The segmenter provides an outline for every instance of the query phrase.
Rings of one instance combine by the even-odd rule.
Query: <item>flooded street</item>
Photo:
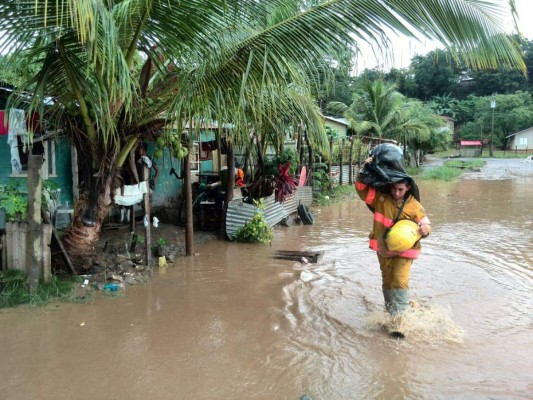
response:
[[[413,265],[411,276],[411,298],[416,304],[408,316],[407,340],[390,339],[379,327],[384,317],[380,274],[376,256],[366,245],[372,217],[363,202],[353,199],[340,204],[314,208],[315,225],[277,228],[272,246],[212,241],[196,247],[197,257],[179,259],[174,265],[159,271],[149,284],[128,287],[124,297],[99,296],[90,304],[55,304],[42,308],[0,309],[0,399],[144,399],[284,399],[297,400],[305,394],[314,400],[375,399],[529,399],[533,397],[533,179],[532,174],[511,179],[480,180],[475,176],[453,183],[419,181],[422,201],[433,224],[433,232],[423,243],[423,254]],[[273,250],[323,250],[324,256],[316,265],[271,258]]]

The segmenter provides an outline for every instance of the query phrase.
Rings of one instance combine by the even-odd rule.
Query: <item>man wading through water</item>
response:
[[[361,173],[366,166],[374,162],[375,157],[371,156],[365,160],[364,166],[357,177],[355,185],[358,195],[367,204],[374,214],[372,231],[370,235],[370,248],[376,251],[382,275],[382,285],[386,311],[391,315],[391,322],[389,332],[394,337],[404,337],[404,332],[402,326],[402,316],[409,306],[409,279],[410,269],[414,259],[418,258],[422,247],[417,239],[412,247],[401,251],[391,251],[387,246],[385,237],[396,222],[406,219],[416,222],[413,234],[423,237],[427,236],[431,231],[430,221],[422,206],[412,193],[411,179],[404,179],[390,185],[390,192],[380,191],[362,182]]]

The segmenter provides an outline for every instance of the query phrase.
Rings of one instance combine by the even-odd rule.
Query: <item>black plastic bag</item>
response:
[[[359,179],[364,183],[383,193],[390,193],[390,185],[408,179],[411,187],[410,191],[417,200],[420,201],[419,191],[414,179],[407,174],[404,168],[403,161],[403,151],[399,146],[388,143],[384,143],[376,146],[369,152],[369,156],[374,156],[373,160],[370,164],[365,164],[359,175]]]

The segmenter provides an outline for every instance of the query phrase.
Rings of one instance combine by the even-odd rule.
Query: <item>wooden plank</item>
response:
[[[278,259],[283,259],[297,261],[301,261],[303,257],[309,261],[307,262],[316,263],[319,261],[323,254],[323,252],[311,251],[306,251],[284,250],[276,250],[273,254],[273,258]]]
[[[39,171],[43,163],[43,159],[42,155],[29,155],[28,160],[28,173],[27,178],[28,200],[28,213],[27,218],[28,228],[25,240],[27,250],[26,255],[25,266],[29,281],[30,293],[33,294],[37,291],[42,273],[42,254],[43,250],[41,246],[42,242],[41,217],[41,205],[42,183],[41,177]]]
[[[75,203],[79,198],[79,180],[78,161],[78,157],[76,148],[74,144],[72,144],[71,147],[71,160],[72,182],[72,187],[73,199]]]
[[[7,270],[7,244],[6,235],[5,233],[1,235],[1,245],[2,253],[1,251],[2,263],[2,270]]]
[[[51,279],[51,253],[50,244],[52,239],[52,235],[53,229],[52,225],[43,224],[41,225],[42,231],[42,265],[43,281],[46,283],[50,283]]]
[[[6,233],[5,234],[5,246],[4,259],[5,263],[2,265],[5,270],[12,268],[13,262],[13,224],[6,221],[5,228]]]
[[[41,208],[41,214],[44,222],[52,227],[52,240],[55,240],[60,250],[62,259],[66,263],[70,270],[74,275],[78,275],[71,261],[69,256],[64,247],[59,237],[55,228],[51,223],[50,219],[47,212]]]

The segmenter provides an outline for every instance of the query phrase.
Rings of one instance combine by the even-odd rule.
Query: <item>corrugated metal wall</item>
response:
[[[338,166],[332,165],[331,170],[331,176],[333,180],[333,184],[335,185],[339,185],[340,175],[340,167]],[[349,174],[350,166],[348,165],[343,165],[343,171],[342,184],[345,185],[349,184]],[[352,167],[353,172],[352,173],[352,178],[355,183],[355,178],[358,172],[358,168],[354,165]]]
[[[233,240],[238,229],[251,220],[257,211],[263,213],[266,221],[271,228],[284,218],[297,211],[297,208],[300,203],[310,206],[312,203],[312,188],[307,186],[297,188],[294,196],[290,199],[282,203],[276,202],[273,195],[265,199],[265,210],[259,210],[252,204],[244,203],[242,198],[233,200],[228,204],[228,208],[226,216],[226,231],[229,238]]]

